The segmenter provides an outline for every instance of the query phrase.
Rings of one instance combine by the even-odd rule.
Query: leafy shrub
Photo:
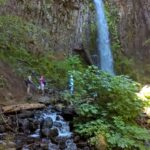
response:
[[[77,93],[81,97],[77,100],[81,102],[74,101],[77,108],[78,117],[75,118],[74,123],[76,132],[83,136],[89,138],[91,143],[95,144],[98,135],[102,135],[106,139],[109,149],[115,149],[119,148],[124,149],[143,149],[140,147],[145,147],[143,143],[150,139],[149,134],[147,130],[139,127],[134,121],[141,111],[144,105],[142,101],[137,97],[136,93],[139,89],[139,84],[130,79],[126,76],[113,76],[103,72],[99,70],[95,66],[91,66],[82,72],[78,71],[72,71],[75,81],[75,92],[74,96],[75,98]],[[93,99],[87,103],[83,100],[89,99]]]
[[[137,97],[136,92],[137,92],[139,87],[137,83],[125,76],[113,76],[103,72],[99,70],[95,67],[90,67],[83,72],[75,71],[72,72],[73,75],[75,79],[75,87],[76,93],[80,93],[81,97],[84,98],[90,97],[94,99],[95,97],[97,102],[100,106],[102,106],[108,110],[109,110],[109,115],[113,114],[121,116],[125,119],[127,120],[135,118],[139,113],[142,109],[143,105],[142,101]]]
[[[82,124],[84,123],[79,123],[75,125],[76,129],[76,132],[85,137],[88,137],[90,143],[96,145],[98,140],[99,135],[100,135],[104,136],[107,142],[109,149],[119,149],[117,148],[126,149],[131,149],[129,150],[135,149],[146,150],[145,142],[149,140],[150,140],[149,133],[147,130],[137,126],[136,124],[129,124],[124,122],[121,117],[114,117],[112,120],[106,121],[106,117],[104,122],[104,118],[98,119],[91,121],[86,122],[88,123]],[[90,140],[89,138],[90,136]]]

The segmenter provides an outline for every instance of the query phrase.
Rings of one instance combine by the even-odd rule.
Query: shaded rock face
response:
[[[45,40],[45,44],[48,44],[49,49],[54,50],[61,51],[59,50],[66,51],[66,53],[70,53],[73,51],[70,51],[76,47],[80,47],[82,40],[84,29],[88,21],[89,15],[89,8],[88,1],[82,0],[41,0],[13,0],[8,0],[5,4],[4,6],[0,6],[0,14],[12,14],[17,16],[21,16],[22,18],[35,24],[36,25],[42,26],[42,28],[47,29],[47,30],[50,35],[50,39],[43,39]],[[69,52],[67,51],[70,50]]]
[[[127,1],[121,0],[107,0],[114,5],[116,5],[118,9],[118,14],[120,19],[119,26],[118,24],[119,29],[121,44],[124,50],[125,55],[131,58],[135,61],[135,66],[138,67],[140,66],[143,70],[143,67],[147,67],[145,70],[147,70],[145,73],[148,74],[150,74],[150,72],[148,72],[148,65],[150,63],[149,59],[150,61],[150,1],[148,0],[125,0]]]
[[[127,54],[132,55],[132,54],[136,57],[143,61],[149,57],[150,55],[150,40],[148,43],[148,41],[150,37],[150,1],[148,0],[129,0],[125,1],[121,0],[117,2],[120,8],[119,12],[120,18],[120,30],[121,40],[123,47],[124,47]]]

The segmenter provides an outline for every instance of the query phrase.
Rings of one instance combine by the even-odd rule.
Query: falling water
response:
[[[98,35],[98,51],[100,62],[99,60],[98,66],[101,70],[105,71],[111,74],[114,74],[113,65],[113,59],[111,51],[109,37],[109,33],[106,19],[104,9],[103,0],[94,0],[97,16]]]

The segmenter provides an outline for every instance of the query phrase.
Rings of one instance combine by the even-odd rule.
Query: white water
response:
[[[98,37],[98,48],[99,60],[100,58],[98,65],[98,67],[102,70],[107,72],[113,75],[114,75],[113,63],[113,59],[110,46],[109,34],[107,22],[104,10],[104,7],[103,0],[94,0],[96,10],[97,18]]]
[[[70,138],[72,136],[72,132],[70,132],[70,130],[69,123],[65,121],[64,121],[63,117],[62,117],[59,115],[56,114],[58,113],[52,112],[50,110],[47,112],[45,112],[40,115],[40,117],[38,117],[38,120],[46,119],[47,118],[51,118],[53,120],[54,124],[52,128],[56,128],[58,129],[58,133],[59,133],[58,137],[65,137]],[[40,129],[37,129],[34,134],[30,135],[30,137],[35,137],[35,138],[40,136]],[[55,127],[55,123],[58,123],[62,125],[60,127],[56,126]]]

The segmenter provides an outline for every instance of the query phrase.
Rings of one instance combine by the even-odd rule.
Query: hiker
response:
[[[33,85],[32,76],[30,74],[27,78],[27,80],[25,80],[25,81],[27,88],[27,94],[30,95],[31,93],[31,86]]]
[[[74,80],[72,75],[70,75],[69,82],[69,87],[70,93],[72,96],[74,89]]]
[[[42,96],[43,95],[45,94],[45,90],[43,89],[45,89],[45,85],[46,83],[43,75],[42,75],[39,80],[40,84],[40,86],[39,87],[42,92]]]

